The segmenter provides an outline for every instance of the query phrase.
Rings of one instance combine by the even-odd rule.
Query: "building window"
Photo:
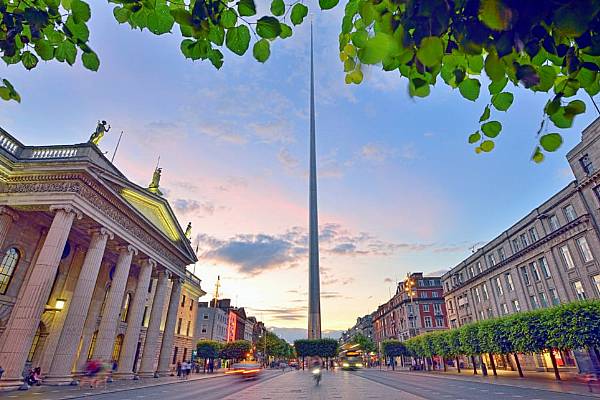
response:
[[[187,359],[187,350],[189,349],[185,348],[184,347],[183,352],[182,361],[186,361]]]
[[[495,266],[496,262],[494,254],[489,254],[488,257],[489,262],[491,267]]]
[[[481,274],[482,272],[482,267],[481,262],[478,261],[477,264],[477,268],[478,274]]]
[[[121,316],[121,322],[127,322],[128,312],[131,299],[131,293],[127,293],[125,297],[124,302],[122,309]]]
[[[537,231],[535,227],[533,227],[528,230],[532,243],[537,241],[539,238]]]
[[[448,300],[448,303],[447,304],[449,312],[453,313],[454,311],[453,304],[452,300]]]
[[[573,206],[570,204],[563,208],[563,210],[564,214],[567,221],[570,222],[574,221],[577,217],[576,213]]]
[[[204,333],[208,332],[207,331],[206,328],[202,328],[201,332]]]
[[[545,278],[550,278],[551,276],[547,261],[546,261],[545,257],[542,257],[538,259],[538,260],[542,273]]]
[[[496,293],[500,296],[504,295],[503,294],[503,289],[501,283],[501,279],[498,277],[495,278]]]
[[[482,289],[483,299],[485,300],[489,300],[489,296],[486,284],[484,284],[482,285]]]
[[[531,284],[530,282],[529,275],[525,266],[521,267],[521,272],[524,282],[526,285],[530,285]]]
[[[595,288],[598,296],[600,296],[600,275],[596,275],[592,277],[592,281]]]
[[[505,273],[505,280],[508,291],[514,291],[514,285],[511,274],[509,273]]]
[[[525,248],[530,245],[529,240],[527,234],[524,233],[520,235],[520,240],[523,248]]]
[[[520,306],[518,300],[512,300],[512,306],[513,310],[515,313],[520,312]]]
[[[469,278],[473,278],[475,276],[474,269],[471,265],[468,269],[468,274]]]
[[[557,217],[555,216],[557,215],[551,215],[549,218],[549,222],[551,230],[552,231],[554,231],[560,228],[560,225]]]
[[[595,170],[591,160],[588,154],[584,154],[579,160],[583,170],[587,175],[591,175]]]
[[[478,287],[475,287],[474,291],[476,302],[479,303],[481,302],[480,292]]]
[[[6,251],[0,267],[0,294],[5,294],[7,290],[13,275],[16,267],[20,258],[20,253],[16,248],[12,247]]]
[[[423,298],[428,298],[428,292],[424,291],[422,291],[420,297]]]
[[[572,284],[577,298],[580,300],[582,300],[586,299],[586,295],[582,284],[581,281],[574,281]]]
[[[531,269],[532,275],[535,281],[539,281],[541,280],[541,276],[540,276],[536,261],[532,261],[534,262],[530,263],[530,267]]]
[[[191,322],[192,321],[187,321],[186,336],[190,336]]]
[[[432,326],[432,320],[430,316],[426,316],[424,319],[425,327],[427,328],[431,328]]]
[[[552,303],[553,305],[557,305],[560,304],[560,300],[558,296],[557,292],[555,288],[550,288],[549,291],[551,298]]]
[[[144,327],[148,327],[148,306],[145,306],[144,309],[142,321],[142,324]]]
[[[148,292],[149,294],[152,290],[153,284],[153,279],[150,279],[148,288]]]
[[[184,295],[182,295],[181,306],[182,307],[184,307],[186,302],[186,296]]]
[[[178,347],[176,346],[175,345],[174,350],[172,361],[172,364],[176,364],[177,363]]]
[[[544,292],[540,292],[539,295],[540,303],[542,307],[548,307],[548,299],[545,293]]]
[[[499,259],[500,261],[504,261],[506,257],[505,256],[504,248],[502,247],[501,246],[498,250]]]
[[[531,304],[533,309],[538,309],[540,307],[538,299],[536,295],[531,295],[530,298]]]
[[[95,349],[96,342],[98,334],[98,331],[95,331],[92,336],[90,343],[90,348],[89,346],[87,358],[88,360],[92,359],[93,354]]]
[[[493,313],[492,308],[487,308],[487,317],[489,318],[493,318]]]
[[[438,316],[435,318],[436,322],[436,327],[443,327],[444,325],[444,321],[443,317],[439,316]]]
[[[581,237],[576,240],[576,241],[581,252],[582,257],[585,263],[586,262],[590,262],[594,259],[589,246],[585,237]]]
[[[194,300],[192,299],[190,299],[190,305],[189,310],[192,311],[193,309],[194,304]]]
[[[209,316],[207,314],[203,314],[203,318],[204,320],[208,320]]]
[[[183,320],[181,319],[183,318],[179,318],[178,321],[177,327],[177,331],[176,331],[178,335],[181,334],[181,329]]]
[[[435,304],[434,305],[434,311],[436,314],[440,314],[442,313],[442,309],[441,304],[437,303]],[[600,276],[598,276],[599,280],[599,285],[600,283]]]
[[[518,253],[516,252],[520,251],[520,247],[518,239],[513,239],[512,242],[514,253]]]
[[[506,315],[509,313],[508,307],[506,303],[501,303],[501,309],[503,314]]]
[[[439,295],[438,291],[432,291],[432,298],[438,298],[439,296]]]
[[[423,307],[423,312],[428,312],[430,311],[429,304],[424,304]]]
[[[575,266],[568,247],[567,245],[560,247],[560,251],[563,259],[564,264],[567,269],[571,269],[576,267]]]
[[[123,333],[119,335],[117,335],[117,336],[114,343],[113,351],[111,361],[115,362],[119,360],[120,355],[124,337]]]
[[[479,316],[480,320],[484,320],[485,318],[485,312],[482,310],[479,311]]]

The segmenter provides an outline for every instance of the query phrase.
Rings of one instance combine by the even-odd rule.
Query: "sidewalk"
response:
[[[0,392],[0,398],[21,399],[29,399],[34,396],[39,399],[42,394],[45,398],[55,400],[83,398],[100,394],[124,392],[135,389],[160,386],[223,377],[225,376],[224,372],[216,372],[212,374],[199,373],[190,375],[189,379],[182,380],[175,376],[171,376],[156,378],[147,378],[136,380],[129,379],[117,380],[111,383],[107,383],[105,390],[103,383],[98,388],[94,388],[75,386],[52,386],[48,385],[34,386],[25,391],[20,391],[16,390],[12,391]]]
[[[577,374],[571,373],[561,373],[561,381],[556,380],[553,372],[542,372],[524,371],[525,376],[521,378],[516,371],[511,371],[497,370],[498,376],[494,376],[492,370],[488,368],[488,376],[482,376],[480,368],[477,375],[473,375],[473,369],[462,369],[460,374],[454,369],[449,368],[447,372],[439,371],[410,371],[405,368],[398,368],[395,372],[400,374],[417,375],[426,375],[442,379],[450,379],[516,387],[529,388],[565,393],[595,397],[600,397],[600,384],[589,385],[576,379]]]

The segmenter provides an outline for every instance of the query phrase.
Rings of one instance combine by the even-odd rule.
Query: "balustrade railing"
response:
[[[36,159],[66,158],[68,158],[77,156],[78,149],[73,147],[68,147],[64,148],[37,148],[32,151],[31,158]]]
[[[1,147],[10,153],[14,155],[19,147],[18,143],[16,142],[8,136],[0,132],[0,147]]]

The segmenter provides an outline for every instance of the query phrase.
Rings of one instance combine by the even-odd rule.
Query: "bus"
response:
[[[340,360],[340,364],[343,370],[355,370],[363,368],[364,364],[363,363],[363,354],[362,350],[347,349],[349,350],[342,350],[339,355]]]

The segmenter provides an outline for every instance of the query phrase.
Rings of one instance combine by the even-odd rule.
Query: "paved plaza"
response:
[[[466,376],[462,377],[435,375],[426,373],[400,372],[373,369],[353,372],[339,371],[324,371],[323,379],[320,386],[315,386],[310,373],[306,371],[281,372],[273,370],[264,372],[257,380],[242,380],[235,376],[218,375],[184,382],[170,380],[157,382],[149,380],[132,383],[122,382],[109,385],[108,390],[49,386],[37,387],[25,392],[10,392],[0,393],[0,399],[16,399],[57,400],[83,398],[94,400],[154,400],[164,399],[183,400],[192,399],[215,400],[269,400],[284,399],[313,400],[338,399],[353,400],[374,399],[397,400],[477,400],[490,398],[540,400],[579,400],[600,398],[600,388],[596,388],[596,393],[589,393],[585,386],[576,384],[510,379],[483,379]]]

